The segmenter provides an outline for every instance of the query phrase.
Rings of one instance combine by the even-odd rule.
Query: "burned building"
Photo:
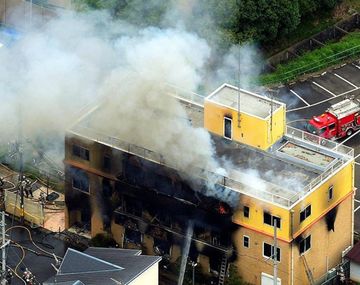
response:
[[[104,105],[99,104],[87,112],[69,129],[65,140],[66,188],[66,226],[80,225],[87,226],[92,236],[108,231],[123,248],[140,248],[148,254],[158,254],[174,262],[184,255],[199,264],[205,274],[217,276],[221,285],[230,262],[236,264],[239,272],[245,281],[255,284],[266,284],[273,279],[273,262],[277,262],[279,282],[283,284],[312,284],[320,279],[332,268],[340,262],[342,251],[353,243],[354,162],[352,149],[287,126],[285,116],[285,105],[262,96],[225,84],[205,98],[193,94],[177,92],[173,94],[187,113],[187,117],[178,120],[190,120],[193,127],[203,127],[208,131],[215,146],[216,156],[226,160],[226,171],[216,171],[196,166],[187,170],[174,160],[167,160],[161,151],[156,151],[109,130],[106,126],[98,123]]]

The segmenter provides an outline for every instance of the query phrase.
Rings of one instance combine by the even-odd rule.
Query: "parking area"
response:
[[[360,98],[360,59],[353,62],[345,64],[335,69],[329,70],[317,76],[309,78],[304,81],[281,87],[272,95],[277,99],[287,104],[287,120],[289,125],[300,128],[304,128],[305,121],[313,116],[322,114],[329,106],[349,97]],[[354,226],[356,232],[360,233],[360,132],[350,139],[345,141],[346,145],[354,148],[356,161],[355,178],[355,185],[359,190],[356,194],[354,206],[355,217]]]

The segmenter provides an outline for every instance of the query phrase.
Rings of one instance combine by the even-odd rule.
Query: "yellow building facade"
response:
[[[304,164],[310,167],[316,165],[301,154],[324,156],[325,165],[318,166],[317,177],[297,193],[286,201],[281,199],[281,191],[273,196],[249,193],[239,190],[242,194],[239,203],[238,209],[233,216],[233,222],[242,227],[233,235],[238,252],[237,267],[244,280],[253,284],[272,284],[274,260],[278,260],[278,284],[316,284],[322,280],[329,270],[341,262],[343,251],[353,244],[353,204],[355,191],[354,182],[354,162],[351,149],[347,149],[344,153],[331,153],[327,149],[313,143],[315,138],[308,138],[302,133],[299,142],[288,143],[289,151],[294,157],[290,158],[284,157],[294,163]],[[281,148],[277,142],[287,136],[292,139],[286,126],[286,109],[284,104],[232,86],[224,84],[205,99],[204,106],[204,127],[212,133],[225,139],[235,141],[263,151],[269,150],[274,153],[273,148]],[[276,237],[278,255],[275,259],[274,252],[275,219],[277,224]],[[335,143],[327,142],[333,147]],[[294,151],[297,147],[299,152]]]

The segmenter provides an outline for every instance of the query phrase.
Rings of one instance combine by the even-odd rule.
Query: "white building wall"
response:
[[[350,264],[350,278],[351,280],[356,282],[360,282],[360,265],[356,263],[352,262]]]
[[[147,270],[137,277],[136,279],[129,283],[129,285],[158,285],[159,283],[159,277],[158,262],[152,266]]]

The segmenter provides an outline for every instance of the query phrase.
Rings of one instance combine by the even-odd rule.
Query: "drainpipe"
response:
[[[294,211],[292,208],[290,211],[290,233],[292,242],[291,243],[291,285],[294,285],[294,252],[293,248],[294,244],[293,239],[293,228],[294,222],[293,224]]]
[[[354,242],[354,204],[356,195],[356,191],[357,189],[353,186],[354,191],[352,199],[351,208],[351,241],[350,239],[351,243],[351,246],[353,246]],[[355,169],[355,168],[356,167],[352,168]]]

